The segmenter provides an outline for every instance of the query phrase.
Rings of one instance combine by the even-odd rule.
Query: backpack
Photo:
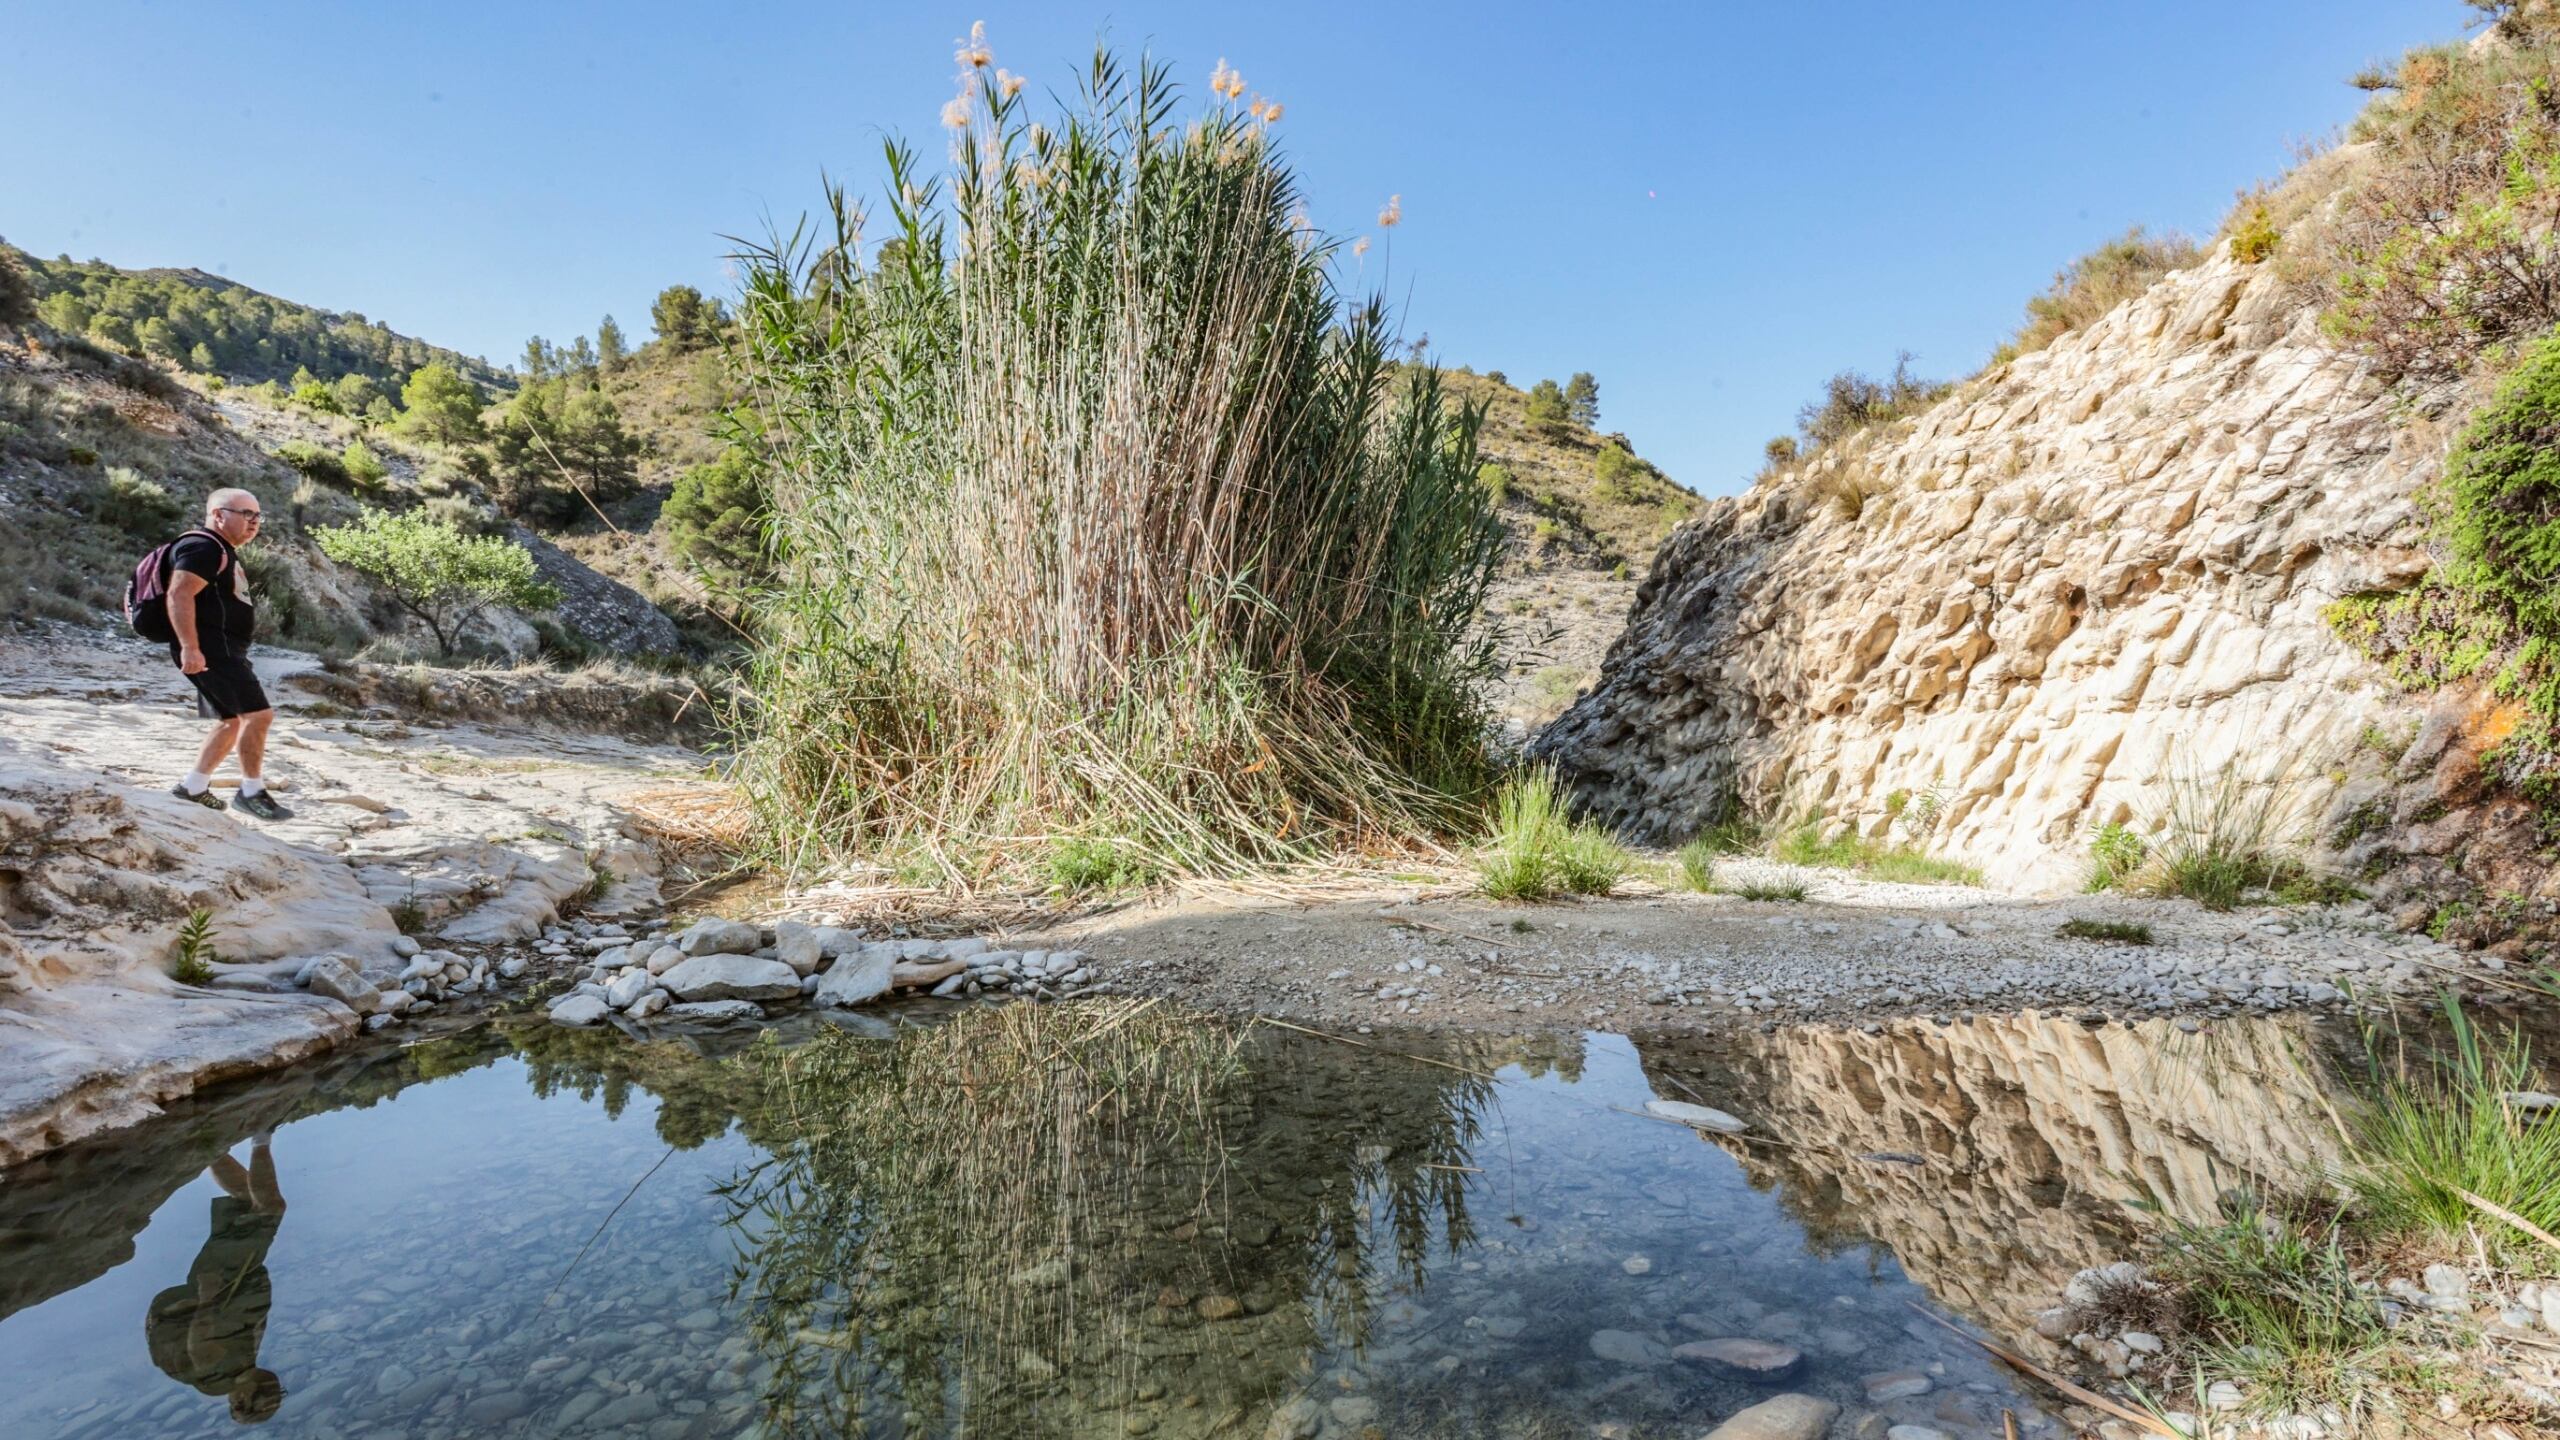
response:
[[[199,528],[183,532],[181,536],[152,549],[136,565],[123,595],[123,610],[130,629],[143,639],[165,644],[177,639],[169,618],[166,602],[172,555],[178,543],[190,535],[203,534],[221,539],[211,531]],[[216,575],[226,573],[230,562],[227,548]]]

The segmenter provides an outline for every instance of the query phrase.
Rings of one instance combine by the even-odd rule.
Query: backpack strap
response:
[[[191,528],[180,535],[179,541],[190,535],[201,534],[216,540],[220,552],[216,574],[217,578],[227,573],[233,555],[233,547],[217,533],[205,527],[200,526]],[[177,541],[173,541],[169,547],[170,553],[165,565],[173,560]],[[166,583],[164,575],[164,589]]]

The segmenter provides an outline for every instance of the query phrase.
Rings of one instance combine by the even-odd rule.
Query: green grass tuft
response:
[[[2443,1001],[2450,1035],[2447,1051],[2411,1065],[2406,1056],[2376,1057],[2374,1095],[2353,1126],[2357,1164],[2347,1179],[2363,1210],[2378,1229],[2460,1251],[2476,1231],[2495,1254],[2548,1267],[2558,1256],[2533,1251],[2534,1241],[2475,1210],[2459,1192],[2468,1190],[2547,1230],[2560,1232],[2560,1118],[2517,1109],[2507,1096],[2540,1088],[2529,1042],[2517,1031],[2498,1039],[2483,1035],[2454,997]]]
[[[1052,886],[1071,894],[1106,893],[1144,888],[1156,878],[1153,870],[1125,844],[1095,837],[1069,837],[1053,847],[1047,860]]]
[[[2183,1329],[2190,1358],[2212,1375],[2239,1381],[2257,1413],[2307,1412],[2329,1404],[2360,1418],[2382,1405],[2392,1367],[2390,1326],[2359,1283],[2337,1220],[2271,1210],[2245,1192],[2233,1192],[2218,1224],[2173,1226],[2157,1273],[2184,1301]]]
[[[1728,892],[1743,900],[1769,902],[1803,902],[1807,897],[1807,887],[1801,882],[1792,881],[1776,882],[1753,881],[1732,887]]]
[[[1573,822],[1553,771],[1542,767],[1528,770],[1506,783],[1497,795],[1491,831],[1484,839],[1479,863],[1481,891],[1491,898],[1521,901],[1544,900],[1560,893],[1607,895],[1632,865],[1629,855],[1605,829],[1591,822]]]
[[[2153,933],[2148,924],[2075,918],[2063,923],[2056,931],[2058,937],[2124,944],[2147,945],[2154,943]]]
[[[1825,838],[1823,822],[1817,817],[1783,834],[1772,849],[1776,859],[1808,867],[1850,869],[1881,881],[1912,884],[1981,886],[1985,881],[1982,872],[1973,865],[1927,854],[1909,845],[1897,845],[1866,838],[1844,829],[1839,835]]]

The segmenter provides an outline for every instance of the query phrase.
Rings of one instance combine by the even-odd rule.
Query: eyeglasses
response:
[[[258,510],[243,510],[230,507],[217,507],[217,512],[238,516],[249,519],[254,523],[262,523],[262,512]]]

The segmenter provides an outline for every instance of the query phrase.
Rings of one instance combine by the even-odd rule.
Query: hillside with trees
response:
[[[399,333],[359,313],[329,311],[285,300],[198,269],[123,269],[100,260],[44,259],[0,243],[22,268],[34,319],[59,335],[81,337],[115,353],[156,360],[181,371],[242,382],[314,380],[327,385],[362,376],[380,391],[395,389],[420,368],[439,363],[486,388],[506,386],[506,373],[486,363]]]

